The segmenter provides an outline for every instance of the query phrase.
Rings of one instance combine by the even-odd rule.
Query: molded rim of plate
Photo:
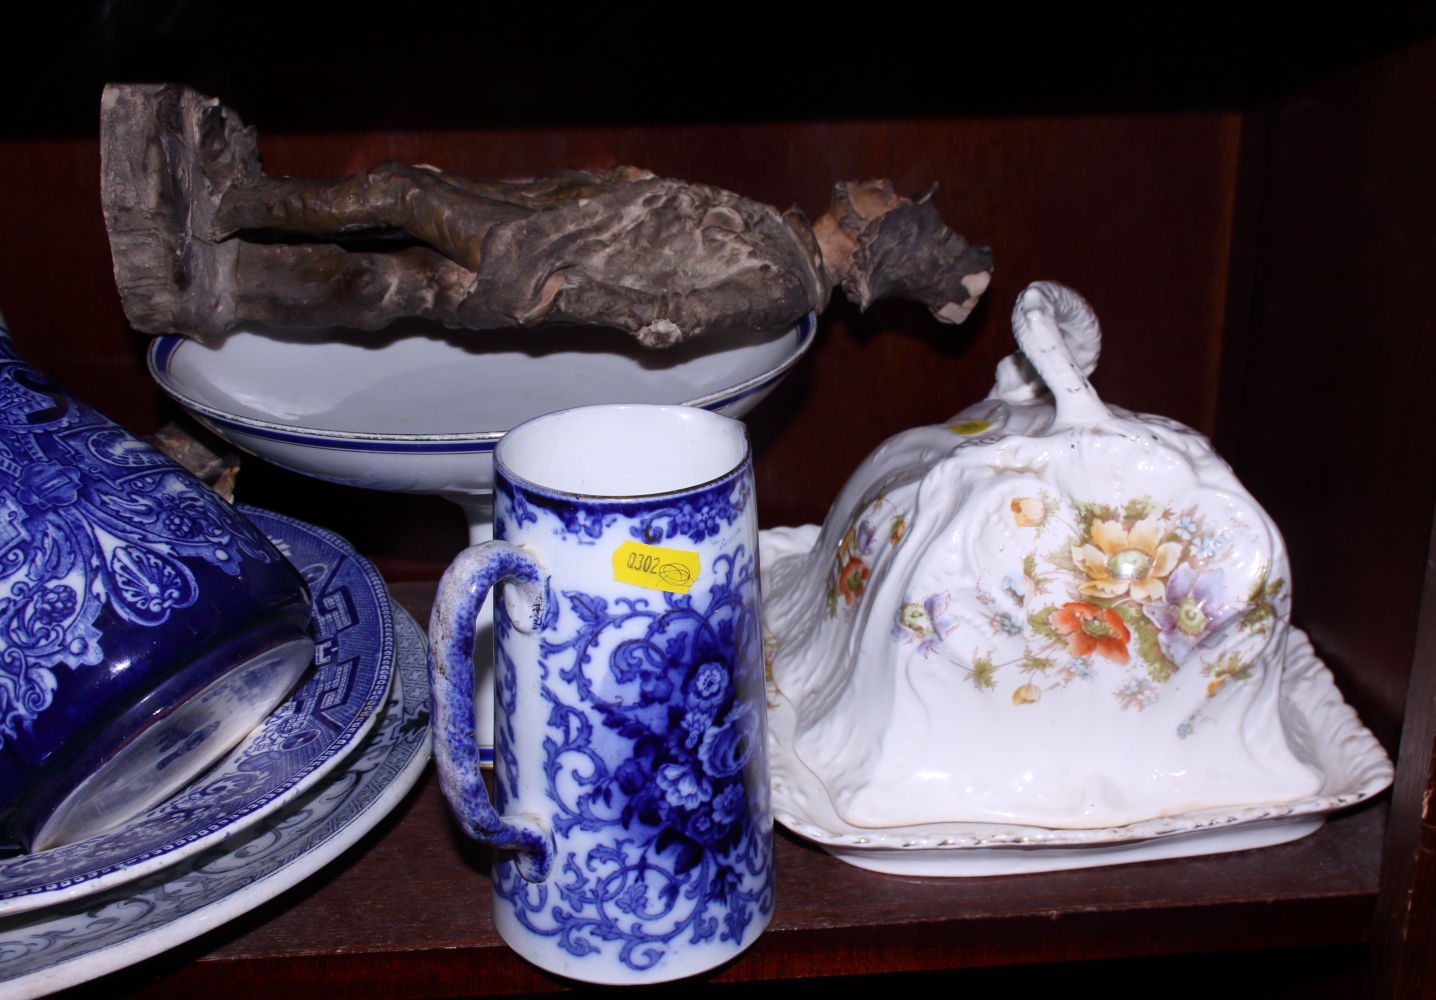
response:
[[[795,832],[822,845],[851,850],[913,851],[1027,847],[1104,847],[1254,822],[1329,812],[1364,801],[1390,785],[1395,772],[1384,750],[1341,697],[1328,668],[1317,659],[1305,634],[1293,627],[1283,679],[1283,697],[1335,751],[1342,770],[1359,775],[1351,786],[1289,802],[1212,808],[1146,820],[1119,827],[1080,829],[1055,829],[1012,824],[954,822],[867,830],[851,827],[837,833],[799,815],[789,802],[779,781],[774,784],[774,817]],[[784,699],[783,709],[769,713],[773,770],[791,778],[795,772],[808,777],[826,795],[819,779],[778,744],[778,720],[792,711]]]

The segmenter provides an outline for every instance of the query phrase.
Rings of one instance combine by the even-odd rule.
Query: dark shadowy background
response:
[[[956,230],[996,250],[994,286],[969,323],[954,330],[906,303],[882,303],[863,315],[839,299],[826,313],[813,351],[751,416],[763,525],[819,520],[852,467],[888,434],[949,415],[987,391],[994,361],[1012,349],[1005,313],[1028,280],[1059,279],[1083,291],[1102,317],[1105,344],[1096,386],[1112,402],[1181,419],[1208,433],[1282,529],[1292,552],[1296,623],[1309,630],[1349,700],[1394,753],[1400,739],[1436,485],[1436,323],[1429,305],[1436,260],[1436,4],[1130,9],[868,5],[843,19],[835,7],[723,6],[370,4],[114,0],[30,5],[8,17],[0,86],[0,304],[27,359],[142,434],[177,414],[142,368],[146,337],[128,330],[114,288],[98,198],[98,96],[105,81],[181,81],[220,98],[258,128],[267,170],[330,177],[391,157],[493,178],[627,162],[821,213],[833,180],[891,175],[906,192],[940,179],[937,206]],[[1158,989],[1354,995],[1366,961],[1361,915],[1350,926],[1287,928],[1307,941],[1339,935],[1343,948],[912,975],[859,987],[1038,989],[1104,982]],[[332,487],[246,457],[239,498],[328,526],[350,538],[394,580],[432,580],[465,539],[460,512],[444,500]],[[1210,950],[1271,946],[1233,938],[1207,920],[1199,937]]]
[[[1250,106],[1409,44],[1436,31],[1436,5],[1365,4],[1329,10],[1313,5],[1066,5],[1058,10],[1025,4],[866,5],[844,14],[837,5],[759,5],[456,3],[219,2],[215,0],[93,0],[79,3],[30,3],[9,12],[5,59],[0,62],[0,137],[95,135],[99,89],[106,81],[181,81],[221,98],[264,132],[885,118],[1220,109]]]

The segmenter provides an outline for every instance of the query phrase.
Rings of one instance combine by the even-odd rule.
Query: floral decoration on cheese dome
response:
[[[787,703],[797,719],[788,752],[820,779],[839,818],[856,829],[994,820],[1063,830],[1116,826],[1204,809],[1298,800],[1322,787],[1323,774],[1282,722],[1281,675],[1290,630],[1290,573],[1280,532],[1202,435],[1167,418],[1130,412],[1102,402],[1088,381],[1100,351],[1100,328],[1086,301],[1065,286],[1037,282],[1020,296],[1012,318],[1021,352],[1002,361],[992,394],[943,425],[915,428],[882,444],[851,477],[822,528],[782,529],[765,535],[765,617],[771,704]]]

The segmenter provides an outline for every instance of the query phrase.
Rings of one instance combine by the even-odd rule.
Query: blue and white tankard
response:
[[[557,974],[594,983],[656,983],[706,971],[738,955],[767,926],[773,907],[773,854],[752,468],[744,425],[704,410],[678,406],[611,405],[576,408],[542,416],[510,431],[496,448],[495,540],[465,550],[443,576],[431,624],[435,752],[444,793],[466,832],[499,848],[493,871],[494,917],[500,933],[523,957]],[[487,799],[477,760],[471,657],[476,616],[490,586],[502,587],[495,615],[496,713],[493,805]]]

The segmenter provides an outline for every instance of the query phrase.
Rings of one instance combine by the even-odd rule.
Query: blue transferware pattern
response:
[[[460,819],[474,835],[504,847],[493,870],[496,920],[552,942],[570,964],[570,975],[608,982],[671,978],[664,969],[708,968],[724,959],[694,960],[694,951],[736,955],[766,926],[773,904],[772,828],[768,786],[756,551],[734,527],[753,495],[750,463],[706,488],[654,501],[586,501],[513,482],[497,470],[495,537],[517,541],[547,535],[573,546],[613,549],[626,539],[706,549],[703,574],[686,595],[612,584],[604,593],[561,589],[523,549],[501,542],[449,570],[469,579],[472,606],[455,610],[452,650],[434,650],[452,676],[436,685],[436,756],[456,787],[445,787]],[[523,586],[509,605],[533,608],[533,617],[519,626],[539,637],[536,678],[517,666],[507,647],[516,628],[506,613],[496,613],[495,797],[492,808],[484,797],[474,762],[460,755],[446,761],[444,747],[461,743],[445,731],[471,726],[472,710],[459,695],[468,681],[451,673],[468,660],[473,614],[491,582],[506,578]],[[515,718],[544,719],[540,766],[520,762]],[[512,814],[539,797],[550,806],[537,825]]]
[[[308,680],[247,739],[194,786],[113,833],[0,863],[0,914],[18,912],[93,893],[167,867],[226,838],[279,809],[319,781],[369,731],[389,687],[394,661],[394,626],[385,584],[375,569],[338,535],[290,518],[243,506],[247,518],[298,568],[311,588],[317,635],[314,669]]]
[[[300,579],[263,536],[236,511],[172,461],[54,384],[16,355],[7,330],[0,324],[0,811],[0,832],[23,846],[64,794],[155,714],[143,698],[164,683],[176,689],[166,695],[183,698],[247,658],[283,639],[303,636],[309,605]],[[103,730],[111,745],[96,745]]]
[[[313,789],[234,837],[154,873],[91,897],[0,920],[0,991],[10,1000],[25,1000],[84,982],[147,958],[208,931],[270,899],[309,876],[356,842],[396,806],[422,774],[429,752],[429,697],[425,640],[418,626],[397,606],[393,612],[396,651],[393,686],[375,727]]]
[[[563,595],[578,624],[565,641],[543,641],[544,660],[560,683],[543,687],[559,737],[545,741],[544,785],[557,808],[551,819],[556,833],[625,831],[636,836],[594,844],[581,860],[570,851],[554,891],[564,904],[545,911],[545,890],[501,870],[496,890],[513,904],[519,920],[533,932],[557,935],[565,950],[578,957],[600,949],[598,942],[618,942],[620,960],[634,970],[650,969],[663,955],[663,946],[686,933],[696,942],[713,938],[739,944],[757,912],[768,913],[772,902],[771,839],[761,836],[748,800],[767,798],[763,789],[752,789],[748,765],[763,740],[752,702],[737,695],[745,677],[734,677],[732,650],[745,640],[756,655],[757,625],[751,594],[755,584],[753,557],[740,550],[736,559],[723,557],[717,581],[700,607],[687,595],[664,594],[656,607],[647,599],[619,598],[611,609],[605,598],[573,591]],[[632,704],[615,704],[597,694],[588,672],[607,637],[630,636],[608,646],[607,667],[621,684],[637,684],[641,694]],[[589,765],[582,792],[560,789],[559,773],[577,759]],[[512,662],[503,664],[502,697],[511,697],[517,685]],[[496,794],[500,812],[504,807],[508,782]],[[750,654],[745,664],[751,673],[762,657]]]

